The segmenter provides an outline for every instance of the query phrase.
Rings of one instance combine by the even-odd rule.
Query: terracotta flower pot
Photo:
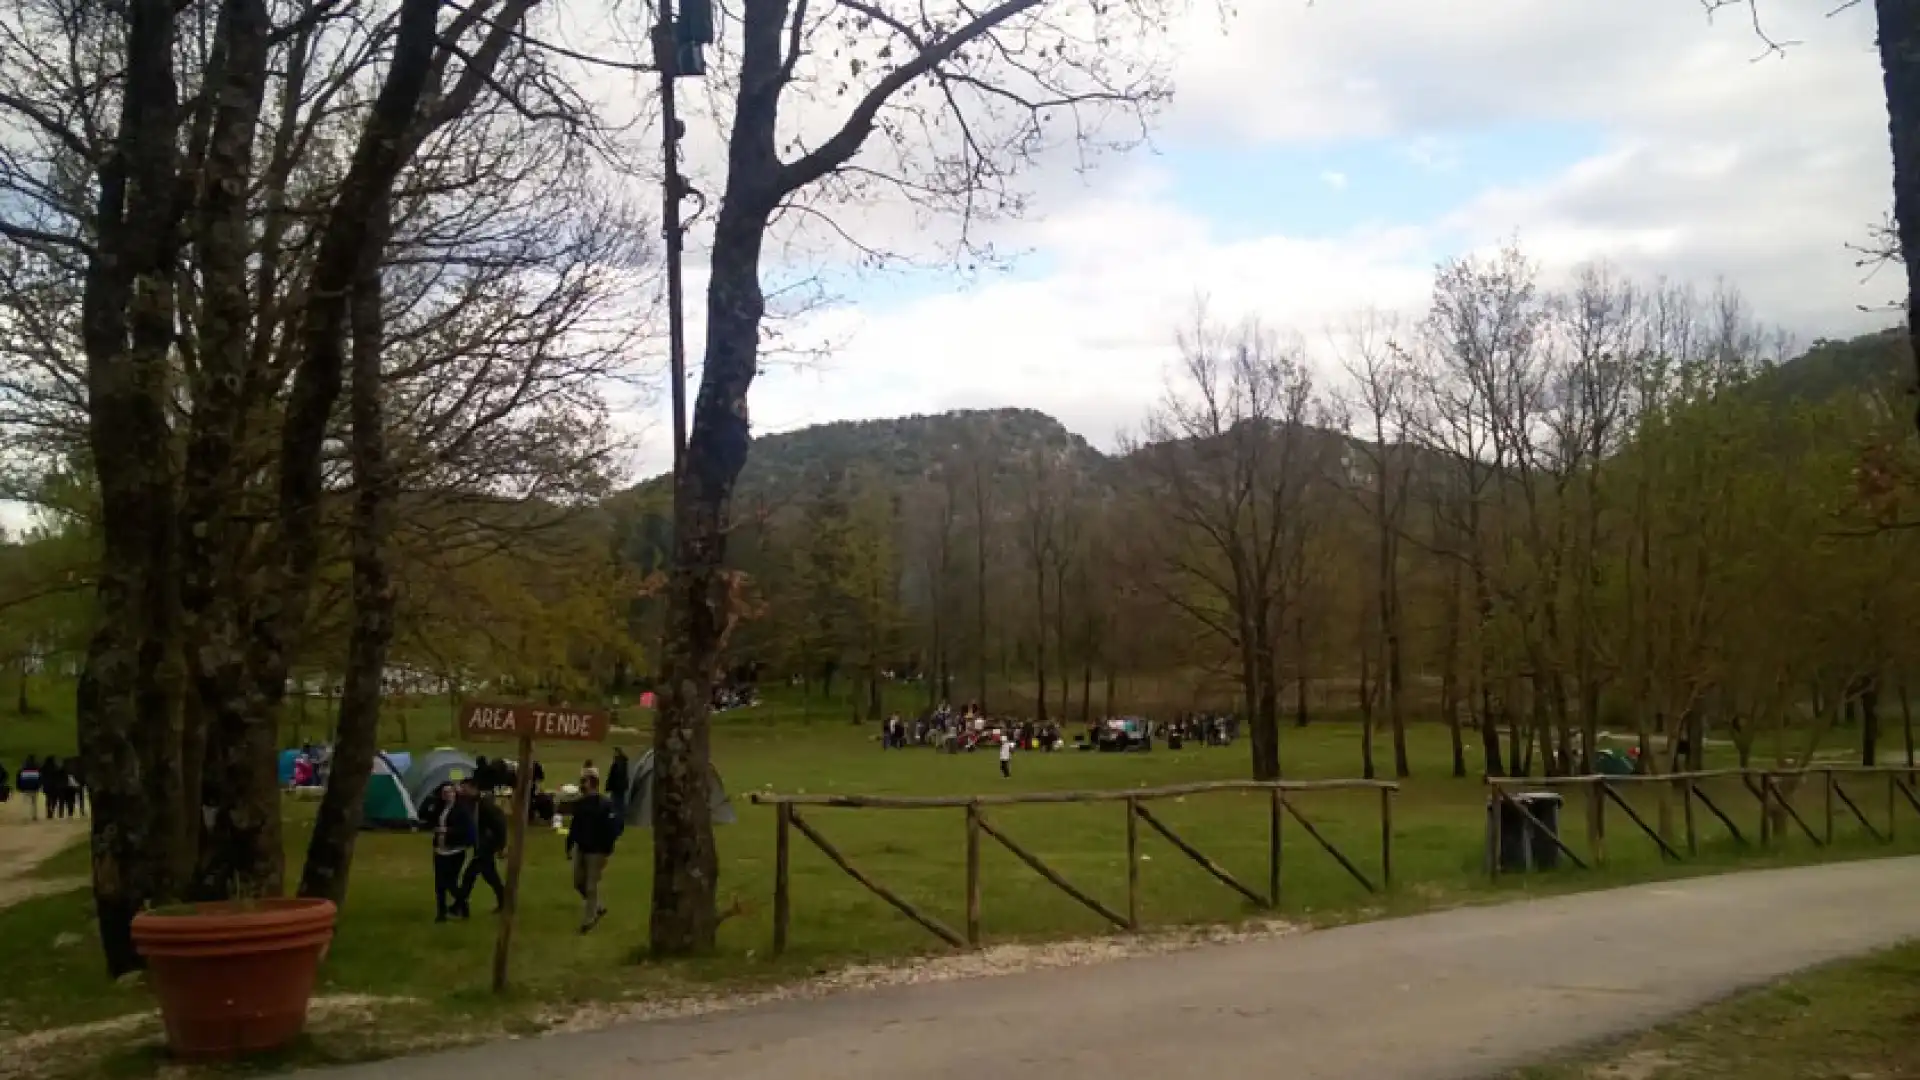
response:
[[[146,958],[172,1053],[195,1061],[222,1059],[284,1047],[302,1033],[318,965],[332,938],[337,908],[330,900],[273,898],[254,901],[182,905],[139,914],[131,923],[136,949]]]

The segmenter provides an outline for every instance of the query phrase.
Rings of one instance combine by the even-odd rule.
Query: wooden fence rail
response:
[[[1281,902],[1282,824],[1290,816],[1370,893],[1392,886],[1392,801],[1399,787],[1393,782],[1362,780],[1224,781],[1121,790],[1017,793],[969,796],[796,795],[752,793],[751,802],[775,807],[776,841],[773,952],[777,956],[787,949],[792,915],[791,834],[796,830],[843,872],[951,947],[978,948],[982,942],[980,848],[983,835],[997,842],[1045,880],[1120,929],[1137,930],[1140,925],[1139,880],[1139,822],[1144,822],[1219,881],[1258,906],[1276,910]],[[966,815],[964,936],[855,866],[799,811],[803,808],[898,810],[963,809]],[[1123,802],[1126,810],[1127,898],[1124,916],[1068,879],[986,817],[986,807]],[[1152,813],[1145,804],[1156,800],[1223,792],[1269,792],[1268,890],[1263,894],[1238,879]],[[1380,802],[1380,885],[1376,884],[1300,810],[1289,796],[1326,791],[1378,791]]]
[[[1529,778],[1488,777],[1485,866],[1490,877],[1501,874],[1501,808],[1511,807],[1522,821],[1524,866],[1531,871],[1534,835],[1545,835],[1576,867],[1603,866],[1607,863],[1606,808],[1610,802],[1659,847],[1663,859],[1677,861],[1699,854],[1699,840],[1695,803],[1718,819],[1739,847],[1753,846],[1730,813],[1701,788],[1702,781],[1736,778],[1758,804],[1757,842],[1763,850],[1785,839],[1780,835],[1790,821],[1816,847],[1830,846],[1835,838],[1837,807],[1844,807],[1871,838],[1884,843],[1894,840],[1900,796],[1920,814],[1920,795],[1916,795],[1915,778],[1920,771],[1901,766],[1818,765],[1800,769],[1720,769],[1652,775],[1593,775]],[[1587,835],[1585,860],[1515,798],[1519,789],[1584,789]],[[1886,777],[1887,791],[1884,833],[1845,787],[1850,781]],[[1662,800],[1658,827],[1647,822],[1620,790],[1652,785]],[[1823,794],[1823,828],[1815,830],[1794,801],[1794,794],[1807,790],[1814,783]],[[1669,798],[1677,796],[1681,803],[1686,856],[1682,855],[1669,836]]]

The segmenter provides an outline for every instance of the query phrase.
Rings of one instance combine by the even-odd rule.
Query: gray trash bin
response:
[[[1515,794],[1489,808],[1492,813],[1497,807],[1500,866],[1503,872],[1556,869],[1559,864],[1559,848],[1555,841],[1558,835],[1562,796],[1552,792],[1527,792]],[[1514,802],[1523,807],[1546,831],[1534,827],[1515,807]]]

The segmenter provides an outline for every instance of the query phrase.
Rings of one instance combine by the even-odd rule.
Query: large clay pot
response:
[[[136,947],[148,962],[150,978],[158,996],[170,1051],[191,1060],[218,1060],[279,1048],[295,1040],[303,1029],[318,966],[330,942],[336,917],[336,905],[323,899],[273,898],[264,900],[180,905],[140,914],[133,920],[132,933]]]

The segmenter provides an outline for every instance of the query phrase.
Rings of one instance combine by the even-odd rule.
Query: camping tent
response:
[[[651,807],[654,767],[654,752],[648,751],[633,763],[627,796],[625,820],[629,826],[650,827],[652,819]],[[709,763],[708,769],[712,820],[716,824],[731,824],[737,820],[736,814],[727,796],[719,772]]]
[[[413,807],[421,807],[440,785],[446,783],[456,783],[475,776],[476,763],[473,757],[463,752],[448,748],[439,748],[423,756],[407,775],[407,784]]]
[[[363,800],[363,828],[411,829],[419,823],[413,809],[414,804],[404,782],[405,765],[402,761],[409,755],[378,753],[375,758]]]

